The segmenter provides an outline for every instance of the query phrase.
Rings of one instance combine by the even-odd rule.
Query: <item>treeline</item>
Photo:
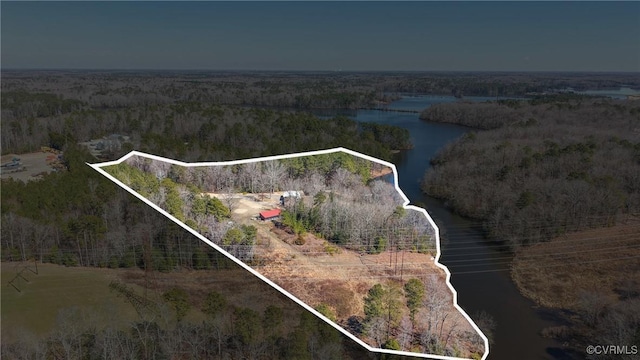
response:
[[[539,123],[553,122],[561,116],[568,117],[564,122],[568,124],[583,125],[581,118],[586,115],[588,122],[593,122],[594,118],[614,117],[613,121],[624,121],[625,116],[638,116],[637,106],[624,106],[624,101],[616,101],[596,98],[591,96],[572,94],[538,95],[527,99],[513,99],[494,101],[488,101],[483,103],[462,101],[454,103],[448,103],[434,104],[420,113],[421,120],[456,124],[484,130],[495,129],[510,125],[531,126]]]
[[[397,98],[398,93],[450,94],[461,97],[470,96],[509,97],[561,88],[614,88],[622,86],[640,86],[640,79],[621,75],[557,74],[553,75],[517,73],[488,74],[425,73],[417,74],[369,73],[341,74],[270,73],[264,74],[161,72],[124,73],[84,72],[77,73],[51,72],[30,73],[3,71],[2,127],[0,131],[3,153],[33,151],[44,145],[60,148],[71,142],[85,141],[113,133],[131,135],[133,140],[122,152],[141,147],[153,151],[166,147],[164,155],[196,160],[212,154],[221,159],[236,154],[230,147],[249,147],[243,155],[285,152],[309,140],[314,149],[318,149],[317,137],[306,137],[307,133],[321,131],[311,120],[295,114],[292,122],[288,118],[276,123],[273,115],[248,115],[237,107],[264,107],[301,110],[318,109],[351,109],[375,107],[378,102]],[[356,132],[350,129],[343,139],[336,136],[337,132],[331,134],[336,144],[347,141],[346,137],[365,133],[359,140],[365,144],[370,132],[393,149],[408,148],[408,134],[393,128],[370,128],[376,125],[367,125]],[[289,146],[281,142],[283,138],[301,143]],[[380,153],[364,144],[361,149]],[[228,138],[232,143],[220,142]]]
[[[194,267],[194,252],[207,251],[207,247],[199,249],[182,245],[185,234],[178,236],[163,227],[176,228],[157,217],[148,215],[149,211],[136,200],[127,196],[85,164],[97,161],[83,147],[70,143],[65,148],[65,163],[70,171],[50,174],[42,180],[25,183],[11,180],[2,180],[2,251],[4,260],[24,260],[35,256],[38,260],[68,265],[121,267],[140,266],[144,247],[148,242],[158,260],[153,267],[164,270],[180,267]],[[159,196],[161,187],[163,200],[168,203],[177,217],[186,221],[188,216],[184,211],[194,211],[193,220],[201,222],[194,229],[207,225],[199,210],[227,212],[230,204],[221,205],[211,198],[205,201],[194,196],[195,206],[181,208],[186,204],[181,197],[192,196],[201,189],[208,191],[228,191],[233,188],[248,191],[273,191],[275,184],[284,187],[282,166],[274,164],[264,170],[246,167],[236,183],[229,183],[238,170],[213,168],[207,172],[187,170],[176,167],[161,167],[148,174],[125,174],[142,194]],[[370,164],[347,156],[338,155],[321,166],[335,168],[342,166],[357,172],[366,180],[370,177]],[[308,172],[305,190],[311,191],[309,187],[317,186],[318,174]],[[188,182],[197,186],[181,193],[171,182]],[[364,144],[355,142],[359,139],[355,136],[340,144],[357,148]],[[345,119],[336,119],[338,128],[357,124]],[[291,165],[289,172],[305,173],[304,165]],[[289,146],[298,146],[297,151],[310,150],[308,146],[289,142]],[[334,125],[330,121],[321,123],[320,129],[328,129]],[[210,258],[203,263],[217,264],[217,260],[208,252]],[[225,230],[221,227],[209,232],[224,235]],[[375,140],[369,140],[366,144],[385,147]],[[330,141],[326,132],[324,137],[315,137],[321,141]],[[169,178],[161,184],[156,179],[160,176]],[[231,147],[239,153],[244,152],[241,147]],[[163,222],[164,226],[153,226],[157,221]],[[147,230],[149,234],[144,241],[142,236]],[[295,184],[291,184],[289,189],[300,188]],[[232,136],[225,141],[234,141]],[[199,253],[195,258],[203,258]]]
[[[371,140],[375,140],[388,145],[391,149],[398,150],[405,150],[413,147],[410,137],[410,134],[408,130],[396,126],[372,123],[361,123],[360,126],[365,138]]]
[[[130,323],[128,328],[124,328],[114,321],[98,322],[99,314],[91,314],[89,309],[74,307],[61,310],[52,333],[41,339],[23,338],[14,343],[2,343],[2,358],[23,359],[27,358],[102,359],[234,359],[374,359],[378,357],[350,341],[344,341],[344,337],[330,326],[305,310],[268,305],[262,312],[255,307],[244,307],[233,304],[223,295],[215,291],[208,291],[203,302],[197,303],[188,292],[178,286],[164,292],[160,302],[145,302],[146,306],[139,319]],[[137,297],[126,285],[116,284],[115,288],[132,297]],[[185,316],[197,310],[203,317],[197,321],[191,321]]]
[[[495,102],[477,103],[464,103],[434,104],[420,113],[420,119],[427,121],[450,123],[467,126],[483,130],[499,128],[508,124],[515,124],[523,117],[515,109],[509,106],[497,106]]]
[[[142,72],[138,73],[98,72],[67,73],[63,72],[38,72],[38,80],[31,82],[25,81],[25,77],[30,78],[29,73],[3,71],[3,92],[31,92],[38,91],[55,93],[67,99],[79,101],[95,109],[117,108],[172,104],[178,102],[192,101],[225,105],[243,105],[306,109],[339,108],[352,109],[371,106],[378,96],[366,80],[359,83],[344,77],[318,76],[299,74],[293,76],[271,73],[267,78],[262,74],[238,74],[208,72],[197,74],[185,72]]]
[[[328,154],[298,157],[284,159],[280,161],[286,168],[288,176],[292,179],[300,179],[305,177],[324,176],[324,184],[319,181],[313,186],[322,186],[326,183],[330,176],[341,168],[353,174],[359,175],[363,183],[368,182],[371,178],[371,173],[373,169],[377,164],[359,157],[354,156],[344,152],[337,152]],[[309,193],[315,194],[316,190],[309,189]]]
[[[17,118],[30,119],[40,117],[49,117],[64,114],[87,107],[89,105],[79,100],[71,99],[66,99],[59,95],[48,93],[32,93],[25,91],[8,91],[3,93],[1,103],[3,112],[10,113]]]
[[[206,102],[221,105],[243,105],[310,109],[333,108],[353,109],[373,106],[377,102],[397,98],[399,93],[451,95],[458,96],[517,97],[537,93],[569,89],[577,90],[616,89],[623,87],[640,88],[640,78],[637,74],[543,73],[491,72],[477,73],[441,72],[435,73],[421,72],[407,73],[377,72],[361,73],[259,72],[247,73],[158,71],[154,72],[70,72],[58,71],[38,72],[36,82],[34,73],[17,71],[3,71],[2,92],[29,92],[54,93],[66,99],[79,101],[93,108],[117,108],[169,104],[186,101]]]
[[[378,82],[376,86],[380,91],[387,92],[435,94],[445,94],[463,98],[467,96],[483,96],[495,98],[508,97],[520,97],[535,93],[540,93],[571,88],[577,91],[599,89],[617,89],[624,87],[640,88],[640,77],[636,74],[600,74],[578,73],[484,72],[472,73],[441,72],[439,73],[387,74],[378,77]]]
[[[450,122],[493,130],[469,133],[445,148],[432,160],[433,167],[424,176],[423,190],[430,195],[445,199],[447,204],[462,215],[482,219],[490,237],[506,241],[514,247],[546,240],[569,231],[614,224],[619,213],[640,213],[640,145],[637,141],[640,121],[640,104],[632,101],[594,100],[585,101],[548,99],[540,103],[523,102],[495,104],[456,104],[437,106],[425,112],[425,118],[434,121]]]
[[[63,116],[32,118],[28,121],[10,116],[4,117],[1,132],[3,153],[17,153],[39,150],[42,145],[62,150],[68,145],[116,133],[130,136],[130,141],[112,153],[103,154],[104,158],[112,159],[122,155],[133,149],[154,153],[187,161],[244,158],[309,150],[316,150],[342,146],[388,160],[391,156],[391,150],[411,148],[408,130],[388,126],[359,123],[344,117],[322,120],[308,113],[286,112],[266,109],[230,108],[190,102],[173,105],[105,110],[86,110],[74,111]]]
[[[145,161],[151,159],[135,159],[131,162],[147,169],[155,169],[155,172],[146,172],[138,167],[123,163],[106,168],[105,170],[141,195],[148,199],[186,225],[202,234],[234,256],[242,261],[250,263],[253,258],[253,247],[256,242],[257,229],[251,225],[236,225],[230,221],[230,206],[226,207],[219,199],[203,195],[203,191],[192,183],[186,184],[176,183],[184,180],[187,175],[185,168],[156,161]],[[210,269],[210,259],[198,249],[193,255],[193,269]]]

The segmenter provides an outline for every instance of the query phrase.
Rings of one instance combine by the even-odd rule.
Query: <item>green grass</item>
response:
[[[14,282],[21,291],[15,290],[9,283],[26,264],[34,270],[34,263],[2,263],[1,265],[2,272],[1,302],[1,319],[2,341],[11,342],[26,332],[39,336],[44,336],[54,329],[58,312],[65,308],[78,307],[100,327],[100,324],[119,324],[123,326],[138,318],[134,308],[127,302],[109,290],[108,284],[117,277],[120,271],[107,269],[68,267],[49,264],[39,264],[37,275],[27,269],[21,273],[30,282],[20,279]],[[139,287],[130,286],[140,293]]]

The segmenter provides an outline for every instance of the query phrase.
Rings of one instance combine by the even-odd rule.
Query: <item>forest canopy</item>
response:
[[[640,102],[597,99],[574,99],[563,97],[480,104],[459,103],[433,106],[423,113],[423,118],[432,121],[451,122],[488,130],[469,133],[443,149],[432,161],[433,166],[424,177],[423,190],[430,195],[445,199],[448,205],[461,214],[482,220],[490,237],[505,240],[514,247],[546,240],[566,232],[614,224],[618,215],[640,212],[640,143],[637,135],[640,131]]]

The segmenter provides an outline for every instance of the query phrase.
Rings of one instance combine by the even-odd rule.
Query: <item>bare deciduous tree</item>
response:
[[[272,194],[279,186],[279,183],[283,177],[286,173],[286,169],[280,161],[275,160],[271,161],[263,162],[263,173],[265,174],[268,184],[269,190]]]

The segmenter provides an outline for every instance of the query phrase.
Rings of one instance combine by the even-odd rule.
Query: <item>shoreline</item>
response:
[[[393,173],[393,171],[390,167],[384,166],[383,165],[380,169],[372,168],[370,172],[371,180],[373,180],[382,177],[391,173]]]

